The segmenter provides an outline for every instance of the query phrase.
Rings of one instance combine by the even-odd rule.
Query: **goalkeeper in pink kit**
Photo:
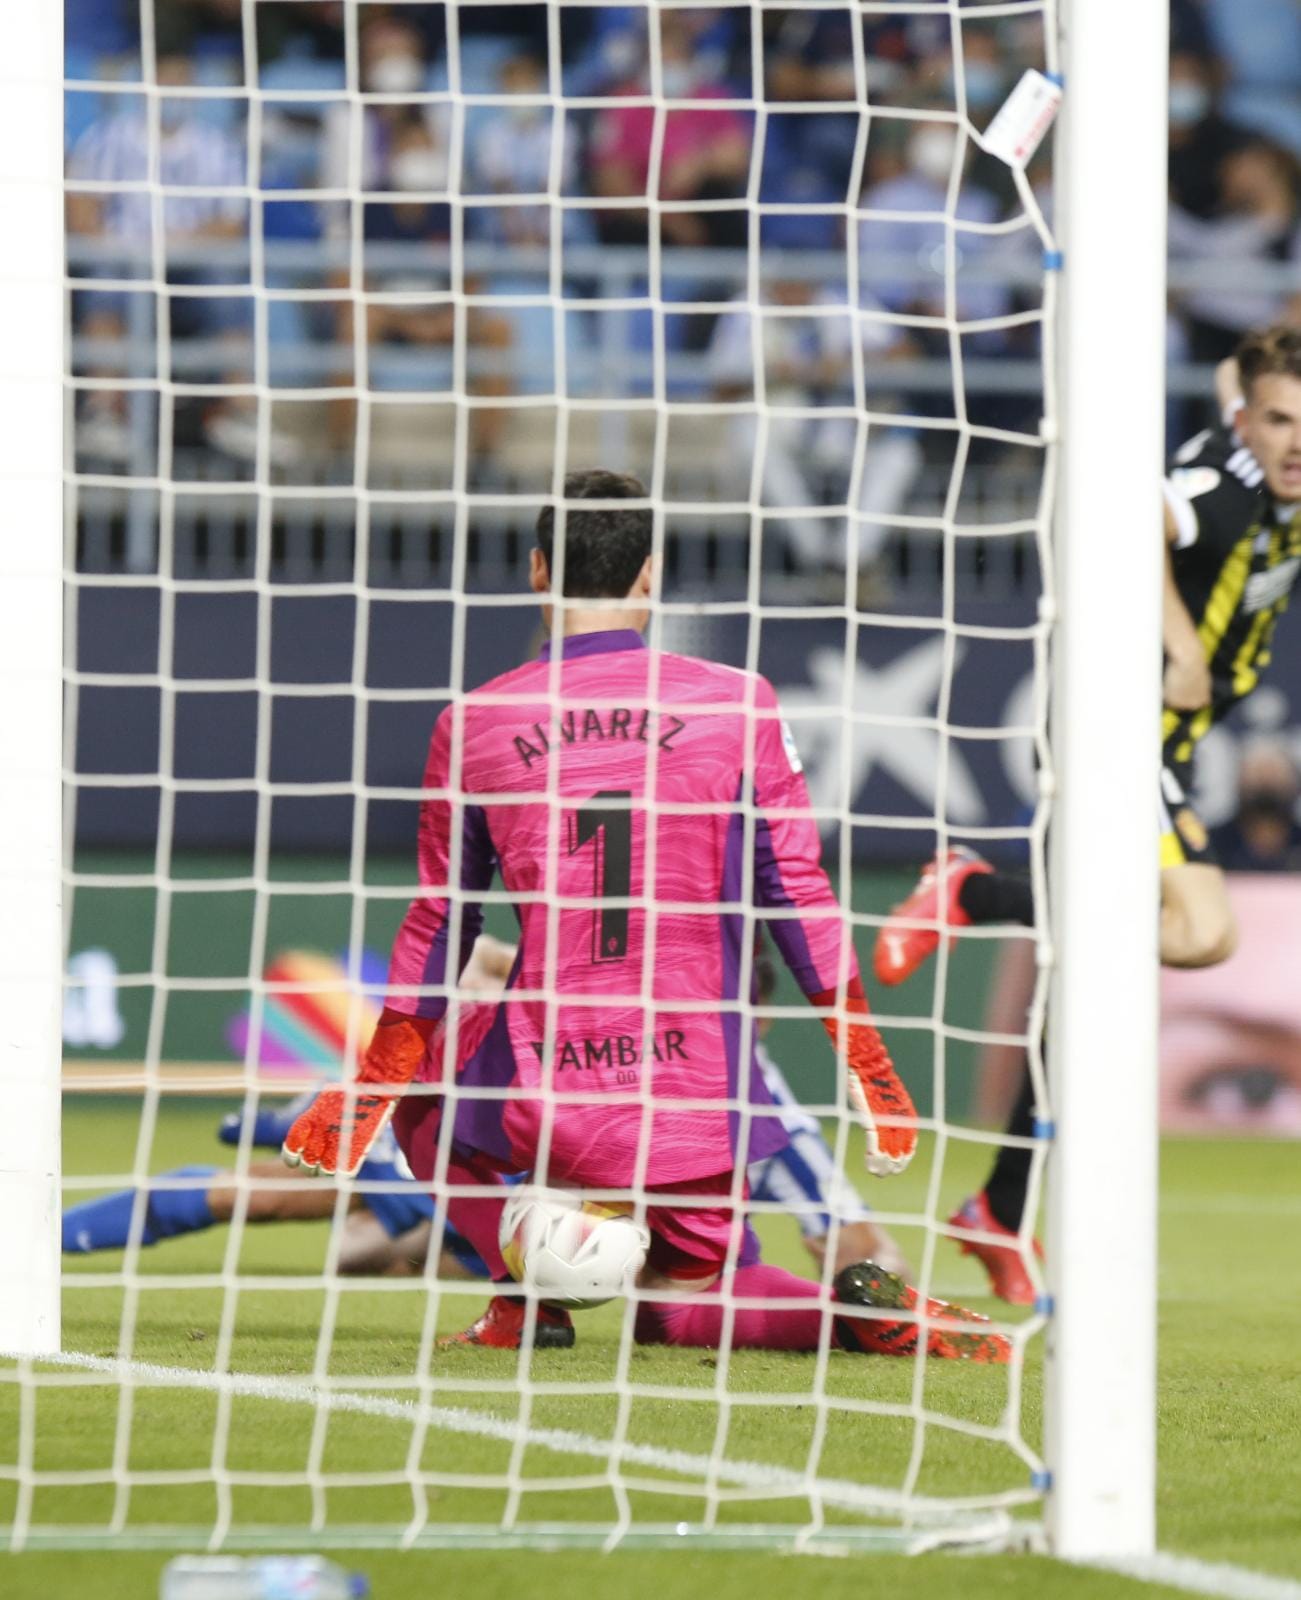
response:
[[[868,1170],[881,1177],[904,1170],[917,1145],[915,1109],[868,1014],[849,931],[825,872],[798,757],[770,685],[758,675],[645,647],[652,581],[652,513],[636,478],[592,470],[566,479],[563,545],[557,546],[552,508],[541,512],[530,583],[540,597],[552,596],[552,562],[563,563],[562,646],[466,695],[439,716],[427,765],[418,845],[421,886],[394,944],[387,1006],[353,1090],[326,1090],[289,1132],[285,1158],[328,1172],[354,1170],[389,1117],[417,1178],[485,1186],[478,1198],[448,1198],[449,1220],[498,1269],[496,1172],[531,1171],[537,1180],[644,1204],[652,1242],[641,1280],[636,1334],[641,1341],[716,1346],[724,1328],[722,1290],[736,1303],[733,1346],[815,1350],[828,1314],[833,1346],[905,1354],[917,1349],[920,1317],[930,1353],[984,1360],[1007,1359],[1007,1341],[973,1327],[974,1315],[931,1301],[870,1262],[843,1269],[829,1298],[821,1286],[761,1263],[743,1214],[745,1166],[783,1146],[787,1137],[755,1063],[748,952],[758,914],[846,1064],[846,1095],[865,1127]],[[479,897],[499,871],[520,920],[519,954],[498,1004],[448,1003],[482,922]],[[516,1347],[525,1323],[523,1298],[503,1291],[463,1340]],[[540,1305],[534,1336],[539,1344],[569,1345],[574,1333],[564,1308]]]

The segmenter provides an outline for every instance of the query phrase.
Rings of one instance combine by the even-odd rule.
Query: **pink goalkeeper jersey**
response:
[[[482,921],[475,899],[498,869],[520,917],[521,943],[505,996],[498,1009],[460,1007],[457,1082],[479,1093],[457,1099],[455,1138],[504,1163],[584,1187],[669,1183],[724,1172],[779,1148],[786,1139],[754,1060],[753,1029],[743,1025],[740,985],[748,907],[779,914],[766,925],[805,994],[821,994],[857,972],[837,901],[820,863],[820,843],[795,749],[766,679],[716,664],[649,650],[634,631],[609,631],[566,639],[556,701],[549,653],[469,694],[440,716],[432,741],[419,834],[420,896],[412,903],[396,941],[390,971],[391,1007],[425,1017],[444,1016],[448,979],[461,969]],[[454,833],[459,834],[459,950],[449,972],[448,944],[456,919],[448,904]],[[434,1051],[427,1075],[443,1076]]]

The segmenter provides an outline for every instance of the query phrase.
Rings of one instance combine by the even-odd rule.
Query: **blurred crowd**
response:
[[[544,393],[749,399],[846,409],[865,386],[874,411],[951,415],[951,383],[922,383],[928,363],[948,363],[945,211],[957,219],[956,314],[984,329],[961,342],[969,359],[1035,357],[1038,326],[1015,315],[1037,305],[1039,247],[1005,167],[956,134],[955,111],[983,128],[1026,66],[1044,64],[1038,16],[964,17],[958,63],[947,8],[861,15],[845,4],[815,10],[729,7],[365,4],[347,10],[336,0],[152,0],[153,36],[141,44],[138,0],[67,0],[67,170],[75,368],[86,383],[78,413],[79,464],[117,472],[133,458],[131,392],[114,378],[168,378],[175,386],[174,436],[232,467],[264,449],[273,465],[290,466],[304,444],[260,421],[252,390],[259,383],[325,396],[320,452],[350,452],[366,390],[471,395],[468,447],[477,482],[506,473],[502,437],[509,396]],[[1207,270],[1171,294],[1171,358],[1209,363],[1230,350],[1246,326],[1300,310],[1279,273],[1263,288],[1243,266],[1301,262],[1301,10],[1293,0],[1173,0],[1170,104],[1171,259]],[[855,493],[865,515],[885,517],[905,499],[924,452],[916,432],[886,426],[873,435],[858,487],[832,481],[847,452],[845,418],[775,420],[766,442],[762,492],[770,505],[793,508],[787,526],[796,561],[816,565],[826,553],[824,524],[797,509]],[[1023,393],[972,391],[967,406],[982,422],[1033,429],[1039,404],[1030,382]],[[724,307],[747,293],[746,256],[758,246],[767,316]],[[1050,172],[1041,162],[1029,173],[1040,205],[1051,214]],[[754,417],[737,414],[736,443],[753,448]],[[673,314],[693,302],[724,309]]]

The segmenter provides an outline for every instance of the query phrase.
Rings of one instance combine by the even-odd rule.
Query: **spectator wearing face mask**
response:
[[[898,18],[873,14],[857,16],[851,7],[807,8],[764,7],[763,22],[766,97],[771,101],[856,100],[859,96],[855,78],[855,30],[862,40],[862,70],[868,95],[876,104],[907,103],[919,66],[932,61],[946,49],[949,36],[948,18],[917,13]]]
[[[792,566],[809,577],[829,576],[831,597],[844,600],[845,514],[858,429],[847,417],[819,417],[818,407],[844,407],[853,403],[853,346],[856,339],[868,366],[908,355],[911,348],[896,328],[879,318],[880,307],[868,301],[858,317],[834,293],[793,275],[775,279],[765,297],[772,309],[753,311],[744,297],[718,319],[706,355],[714,401],[752,405],[760,391],[756,352],[762,365],[762,397],[768,408],[760,469],[762,503],[779,516]],[[857,505],[851,509],[851,546],[858,554],[860,576],[867,577],[892,517],[900,509],[921,465],[921,448],[912,434],[873,426],[867,431]],[[760,433],[756,411],[734,410],[728,419],[732,463],[749,480]],[[820,512],[824,479],[836,504],[836,513]],[[874,396],[873,409],[882,410],[889,404]],[[770,252],[770,265],[780,260],[780,252]]]
[[[1225,159],[1253,138],[1252,132],[1222,116],[1217,108],[1218,92],[1217,74],[1211,58],[1188,49],[1177,49],[1171,56],[1169,86],[1169,187],[1171,202],[1188,216],[1207,220],[1219,210],[1221,199],[1220,172]]]
[[[966,153],[959,149],[959,132],[952,121],[913,122],[904,151],[903,170],[870,186],[861,197],[859,232],[860,266],[866,286],[892,311],[931,317],[945,316],[947,212],[950,182],[956,164],[962,163]],[[998,283],[963,281],[963,268],[989,252],[991,236],[958,228],[956,234],[957,316],[963,320],[1000,317],[1009,310],[1010,292]],[[950,210],[957,224],[994,224],[1000,212],[996,199],[980,186],[963,180]],[[975,336],[988,350],[1002,344],[1000,334]]]
[[[448,104],[388,97],[420,96],[430,88],[431,67],[420,31],[402,18],[380,15],[364,20],[359,31],[359,76],[362,95],[386,97],[366,100],[360,108],[351,102],[333,102],[325,118],[322,136],[321,180],[325,188],[375,190],[385,187],[395,133],[416,116],[427,122],[433,140],[445,149],[449,141],[450,117]],[[352,118],[361,115],[360,173],[352,174]],[[333,230],[347,236],[346,208],[330,207]]]
[[[70,238],[93,238],[120,246],[124,257],[89,269],[73,255],[74,275],[140,280],[138,294],[115,288],[81,290],[74,299],[75,330],[91,340],[122,341],[140,301],[148,300],[146,315],[163,317],[170,341],[220,339],[228,344],[235,364],[225,376],[233,383],[248,380],[240,361],[246,354],[253,319],[247,267],[208,262],[203,246],[247,239],[246,159],[242,142],[204,116],[186,92],[193,83],[191,63],[182,55],[158,57],[157,180],[164,191],[160,211],[162,241],[155,239],[155,202],[147,187],[155,136],[143,98],[114,96],[115,108],[85,129],[68,160],[67,228]],[[107,388],[89,392],[77,426],[77,449],[102,461],[126,461],[134,447],[123,393]],[[217,399],[204,402],[202,425],[209,438],[227,424],[238,403]],[[171,295],[169,287],[217,287],[229,285],[229,294]],[[88,367],[89,376],[109,379],[124,372],[121,361]],[[161,244],[166,282],[153,279],[156,249]],[[80,181],[101,186],[79,190]]]
[[[395,196],[391,199],[366,201],[362,234],[367,245],[447,243],[451,233],[450,206],[441,196],[448,190],[449,152],[440,127],[434,126],[416,110],[409,110],[388,129],[384,168],[377,176],[375,187]],[[374,259],[376,252],[366,249],[366,280],[373,286],[401,287],[432,286],[435,280],[444,288],[448,280],[444,268],[433,270],[413,252],[410,264],[381,264]]]
[[[723,63],[708,51],[696,51],[697,35],[687,12],[660,12],[662,94],[670,106],[665,115],[657,196],[665,208],[659,213],[664,242],[701,247],[743,247],[749,229],[744,207],[706,211],[674,210],[672,202],[741,200],[745,193],[751,150],[751,117],[731,108],[672,107],[675,100],[725,100],[730,92],[720,76]],[[593,194],[610,198],[648,197],[656,114],[652,105],[621,103],[599,112],[592,129],[590,152]],[[644,242],[647,236],[647,213],[640,208],[622,207],[599,213],[597,226],[605,243]],[[648,94],[649,63],[614,94],[616,99]]]
[[[339,384],[377,389],[449,390],[454,386],[454,354],[460,331],[449,269],[432,247],[446,246],[450,237],[450,207],[440,196],[448,185],[448,151],[427,119],[410,108],[386,130],[386,165],[377,185],[393,197],[366,202],[364,226],[364,280],[358,294],[346,272],[335,279],[341,292],[335,331],[336,343],[352,358],[339,373]],[[470,395],[503,394],[510,388],[504,365],[513,340],[509,323],[478,306],[470,306],[463,318]],[[480,474],[497,451],[505,414],[495,409],[473,407],[468,418],[471,465]],[[342,396],[329,407],[329,441],[338,452],[351,448],[355,439],[356,399]],[[366,359],[363,369],[353,358],[356,317],[363,318]],[[466,293],[480,293],[482,285],[466,277]]]
[[[1301,170],[1292,154],[1265,141],[1254,140],[1233,151],[1220,165],[1221,193],[1218,215],[1203,221],[1172,207],[1169,218],[1170,258],[1234,268],[1254,262],[1290,267],[1285,276],[1290,284],[1301,282]],[[1208,287],[1184,291],[1178,301],[1187,322],[1190,357],[1201,362],[1217,362],[1231,355],[1248,328],[1301,319],[1301,292],[1253,284],[1245,273],[1225,277],[1223,271]]]
[[[563,85],[566,98],[606,94],[635,75],[645,57],[645,12],[641,7],[605,5],[598,7],[572,7],[564,30],[566,42],[577,40],[572,57],[565,65]]]
[[[1016,49],[1011,35],[984,28],[964,31],[961,71],[955,71],[955,63],[950,62],[945,79],[945,94],[957,107],[960,84],[968,118],[979,131],[986,129],[1021,74],[1024,58]],[[968,175],[970,183],[994,196],[1001,211],[1007,212],[1019,206],[1012,170],[1007,163],[977,147],[973,152]]]
[[[1212,832],[1214,848],[1224,869],[1233,872],[1301,871],[1301,828],[1297,816],[1300,788],[1297,769],[1285,745],[1273,740],[1261,740],[1248,745],[1241,759],[1238,778],[1238,809],[1233,819]]]
[[[563,136],[565,130],[556,128],[556,113],[545,101],[548,91],[546,65],[540,58],[524,53],[510,57],[501,68],[497,89],[500,94],[515,97],[508,105],[495,105],[467,124],[468,193],[475,196],[547,196],[551,191],[553,130]],[[552,210],[542,199],[537,205],[475,204],[467,217],[476,237],[509,244],[548,246],[551,241]],[[572,140],[565,139],[558,182],[559,193],[573,193],[575,180]]]

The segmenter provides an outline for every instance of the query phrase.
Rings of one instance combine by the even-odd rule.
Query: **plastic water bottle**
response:
[[[348,1572],[324,1557],[307,1555],[246,1558],[221,1556],[177,1557],[164,1569],[159,1600],[362,1600],[369,1592],[369,1583],[362,1574]]]

